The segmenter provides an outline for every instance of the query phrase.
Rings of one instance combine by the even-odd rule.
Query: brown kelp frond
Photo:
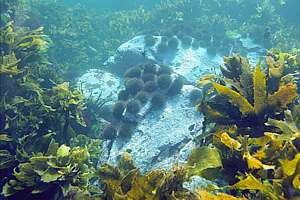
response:
[[[278,91],[277,91],[273,94],[269,96],[267,101],[269,106],[273,107],[275,110],[280,111],[281,111],[287,108],[287,106],[293,102],[298,96],[296,83],[289,83],[285,85],[279,87]]]
[[[231,57],[225,57],[224,60],[224,67],[221,66],[221,70],[222,74],[225,78],[230,80],[225,80],[227,81],[232,80],[230,81],[236,84],[234,85],[239,85],[239,88],[241,88],[244,90],[239,90],[243,96],[244,96],[250,100],[250,102],[252,102],[251,97],[253,96],[253,92],[252,88],[253,84],[252,77],[251,67],[248,60],[245,58],[241,56],[237,54]]]
[[[262,69],[262,62],[259,62],[256,67],[252,70],[245,60],[246,59],[235,55],[234,57],[224,59],[226,60],[225,64],[227,71],[230,69],[241,77],[243,71],[247,74],[247,79],[252,80],[245,85],[251,86],[250,90],[241,82],[243,78],[234,78],[230,76],[225,72],[224,76],[213,80],[221,82],[221,84],[212,81],[212,85],[217,92],[217,95],[205,95],[209,96],[198,106],[199,110],[203,111],[206,115],[207,120],[215,121],[222,124],[235,124],[241,128],[252,127],[255,135],[262,135],[264,130],[268,130],[264,123],[268,118],[277,116],[289,107],[288,106],[298,97],[297,90],[297,84],[293,81],[297,79],[291,79],[287,82],[287,75],[281,75],[285,80],[278,79],[277,82],[278,87],[274,92],[269,85],[275,82],[268,76],[265,73]],[[236,113],[230,105],[238,109],[240,114]],[[239,70],[233,70],[233,66],[241,68]],[[282,57],[280,62],[286,62]],[[287,68],[287,64],[283,65]],[[243,70],[244,67],[247,70]],[[253,96],[249,96],[250,93]]]
[[[77,90],[72,89],[68,82],[61,82],[55,83],[51,78],[49,73],[52,69],[44,63],[47,57],[43,54],[47,50],[48,42],[41,27],[30,32],[22,29],[14,30],[14,23],[9,23],[1,32],[0,39],[1,47],[0,78],[1,82],[0,99],[0,162],[1,178],[3,186],[2,195],[9,198],[19,198],[25,193],[30,198],[35,198],[46,193],[55,196],[62,192],[64,197],[72,196],[90,198],[91,190],[95,194],[101,191],[92,187],[90,181],[95,167],[101,154],[101,140],[77,134],[83,130],[88,130],[83,115],[85,108],[85,101],[83,95]],[[48,75],[42,77],[43,73]]]
[[[265,108],[266,104],[267,96],[266,81],[266,77],[265,75],[261,70],[260,62],[256,67],[255,71],[253,75],[253,81],[254,99],[254,109],[256,114],[258,114],[262,113]]]
[[[106,164],[101,167],[97,172],[99,179],[105,186],[104,194],[105,198],[122,199],[130,199],[134,200],[145,199],[153,200],[166,199],[179,199],[180,196],[186,197],[188,191],[184,189],[182,184],[186,179],[186,174],[187,172],[185,168],[177,166],[174,166],[173,169],[168,172],[164,170],[157,169],[149,172],[143,175],[135,167],[128,171],[128,168],[124,169],[124,166],[128,166],[123,163],[117,167],[113,167]],[[127,157],[127,160],[132,160],[127,152],[123,156]]]
[[[248,100],[237,92],[236,92],[228,87],[220,85],[221,84],[213,83],[214,88],[218,91],[219,94],[224,95],[228,97],[230,102],[239,108],[240,112],[245,115],[246,114],[248,114],[254,111],[254,109],[252,105],[248,102]]]
[[[17,65],[19,61],[18,59],[17,61],[15,54],[13,53],[3,56],[1,56],[0,61],[0,74],[13,75],[17,75],[22,72],[18,69]]]
[[[221,78],[220,84],[211,81],[216,91],[215,95],[210,95],[202,105],[199,111],[210,111],[202,113],[209,119],[208,123],[213,123],[209,136],[213,140],[205,139],[211,142],[219,154],[222,165],[222,168],[218,170],[219,176],[224,177],[229,183],[225,188],[230,191],[239,191],[250,199],[262,198],[265,199],[275,199],[280,200],[294,197],[300,194],[300,173],[299,169],[300,163],[299,146],[300,136],[300,124],[299,106],[297,103],[299,96],[297,89],[297,80],[294,76],[297,72],[299,66],[294,58],[290,54],[277,52],[269,53],[266,58],[266,74],[261,61],[251,72],[253,84],[252,86],[253,96],[247,97],[243,87],[235,87],[234,85],[241,86],[240,79],[231,77],[224,73],[223,82]],[[201,161],[203,157],[192,152],[190,159]],[[238,109],[241,114],[237,114],[232,108],[225,108],[232,105]],[[215,103],[221,100],[224,103]],[[207,161],[207,167],[211,163]],[[211,159],[216,156],[210,156]]]
[[[85,148],[81,148],[77,147],[71,148],[65,145],[58,146],[60,145],[52,140],[51,141],[47,150],[46,154],[40,153],[30,157],[28,161],[20,164],[15,168],[14,167],[13,177],[4,185],[2,194],[7,197],[19,192],[23,190],[29,191],[34,194],[43,192],[47,190],[54,185],[57,184],[64,188],[64,182],[67,181],[72,185],[79,188],[83,191],[87,189],[89,176],[91,175],[92,171],[88,170],[84,165],[88,164],[89,156],[88,150]]]

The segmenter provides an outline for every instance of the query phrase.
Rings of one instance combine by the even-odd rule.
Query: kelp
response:
[[[99,139],[94,139],[82,134],[79,134],[75,137],[71,138],[70,143],[70,147],[74,147],[78,146],[82,148],[87,148],[89,154],[90,160],[93,165],[93,167],[96,167],[98,163],[98,161],[102,154],[102,141]]]
[[[220,159],[224,166],[218,169],[219,176],[225,177],[229,184],[222,188],[231,191],[241,191],[243,195],[250,199],[262,198],[265,199],[285,199],[295,197],[300,194],[299,185],[299,148],[300,135],[299,124],[299,105],[297,105],[299,98],[297,90],[297,79],[291,78],[287,81],[286,77],[292,72],[292,76],[298,69],[299,63],[296,63],[296,59],[290,60],[293,56],[289,54],[275,52],[272,56],[268,54],[265,69],[262,61],[251,71],[252,87],[253,94],[252,98],[244,94],[249,94],[242,85],[239,78],[229,77],[227,72],[217,79],[213,79],[212,86],[217,92],[213,95],[209,95],[204,102],[211,112],[202,112],[210,123],[215,123],[208,134],[206,140],[211,142],[220,154]],[[275,58],[276,66],[281,64],[282,68],[280,75],[275,77],[270,74],[270,70],[274,70],[270,65],[271,60]],[[191,159],[201,161],[203,157],[199,156],[194,157],[192,152]],[[222,104],[212,103],[217,99],[226,102]],[[233,114],[232,107],[239,111],[237,114]],[[226,105],[233,105],[228,109],[222,107]],[[278,87],[269,86],[275,82]],[[241,72],[235,69],[237,75],[241,74]],[[210,113],[218,113],[218,115],[210,115]],[[233,68],[227,64],[227,69]],[[206,108],[203,104],[199,108]],[[222,117],[223,121],[217,120]],[[210,166],[208,161],[206,166]],[[245,68],[249,69],[248,64]]]
[[[286,109],[288,105],[292,103],[298,96],[296,83],[286,83],[288,84],[279,87],[278,91],[268,97],[267,102],[269,105],[273,107],[278,111]]]
[[[245,98],[237,92],[236,92],[225,86],[219,85],[221,84],[214,83],[213,85],[216,90],[221,94],[223,94],[227,96],[230,99],[231,103],[238,107],[241,113],[246,115],[254,111],[254,109],[252,105],[248,102],[246,98]]]
[[[153,200],[157,199],[181,199],[181,197],[187,197],[189,192],[185,189],[183,189],[183,183],[186,179],[186,169],[182,167],[178,166],[174,166],[170,171],[166,171],[162,169],[153,170],[142,175],[137,168],[128,168],[128,164],[124,164],[124,162],[120,162],[123,163],[118,167],[114,167],[106,164],[101,167],[96,173],[98,174],[99,180],[101,182],[105,185],[104,194],[104,198],[120,199],[128,199],[132,200],[145,199]],[[129,154],[125,153],[126,160],[130,162],[131,159]]]
[[[209,176],[208,170],[215,169],[223,168],[220,155],[217,149],[216,148],[206,147],[201,147],[199,148],[195,148],[191,153],[187,162],[186,166],[187,166],[189,170],[188,171],[189,176],[197,175],[202,176],[206,178],[214,178]]]
[[[0,132],[0,164],[2,195],[8,198],[19,198],[26,193],[28,198],[37,199],[47,193],[65,196],[80,196],[86,198],[92,198],[91,194],[97,194],[101,191],[91,185],[94,170],[101,155],[101,140],[83,135],[79,136],[79,131],[87,127],[82,115],[86,107],[85,100],[81,92],[72,88],[68,82],[54,82],[59,79],[51,80],[50,74],[44,77],[46,73],[51,72],[51,68],[44,62],[46,58],[45,54],[48,47],[48,41],[41,27],[31,31],[20,30],[16,31],[13,23],[9,23],[1,32],[1,44],[5,47],[2,52],[0,74],[1,87],[0,106],[0,117],[1,121]]]
[[[79,188],[83,191],[87,189],[89,177],[92,172],[88,169],[86,165],[89,159],[89,154],[87,149],[78,147],[71,148],[63,144],[64,145],[59,146],[59,144],[51,140],[47,151],[45,154],[39,153],[30,157],[28,161],[20,164],[13,170],[13,177],[3,186],[3,190],[2,194],[7,197],[15,194],[24,190],[29,191],[34,194],[41,193],[48,190],[52,184],[57,184],[62,187],[66,187],[65,182],[66,182],[72,186],[75,186]]]
[[[1,62],[0,60],[1,65],[0,70],[0,74],[4,74],[12,76],[18,75],[18,74],[22,72],[17,68],[17,63],[19,62],[16,58],[16,57],[13,53],[11,54],[6,55],[2,57],[1,58]]]
[[[260,63],[259,63],[255,70],[254,74],[253,75],[253,81],[254,99],[254,110],[256,114],[260,114],[264,110],[265,104],[267,100],[266,80],[265,74],[261,71]]]
[[[235,197],[231,195],[224,193],[212,194],[205,190],[200,190],[196,192],[196,196],[201,200],[201,199],[210,200],[246,200],[246,198],[240,197]]]
[[[288,82],[283,84],[279,84],[281,79],[276,80],[279,86],[277,90],[273,91],[269,89],[269,85],[274,83],[274,81],[262,71],[261,62],[257,64],[254,70],[250,71],[251,68],[245,58],[241,58],[238,56],[233,56],[235,57],[225,59],[225,66],[227,67],[222,70],[223,74],[223,78],[218,78],[222,84],[213,81],[212,85],[219,95],[206,99],[198,108],[205,113],[207,118],[213,121],[218,121],[224,124],[234,124],[239,127],[239,131],[250,131],[246,127],[255,128],[254,135],[261,135],[267,128],[264,123],[271,117],[275,117],[287,109],[290,104],[298,97],[297,90],[297,84],[293,81]],[[209,116],[210,113],[219,113],[218,115],[214,115]],[[232,110],[236,110],[237,108],[240,114],[238,112],[232,113]],[[236,78],[232,77],[235,73]],[[223,101],[223,107],[220,101]],[[281,76],[284,77],[285,73]]]

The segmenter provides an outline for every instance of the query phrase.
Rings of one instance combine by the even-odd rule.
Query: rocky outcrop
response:
[[[145,44],[144,36],[137,36],[125,43],[120,46],[117,50],[115,55],[111,57],[104,63],[104,67],[114,73],[121,75],[129,68],[133,66],[137,66],[141,64],[150,63],[155,63],[168,66],[172,68],[174,72],[185,77],[188,82],[194,83],[201,75],[209,73],[213,73],[217,70],[219,65],[223,62],[223,56],[218,54],[216,55],[209,55],[206,49],[200,47],[196,48],[188,47],[190,48],[184,48],[180,40],[178,40],[179,44],[177,49],[168,49],[162,52],[159,48],[159,46],[163,40],[161,36],[153,36],[156,42],[153,46],[149,47]]]
[[[109,72],[99,69],[90,69],[83,75],[77,80],[78,86],[83,92],[83,94],[87,97],[99,98],[97,97],[101,96],[102,99],[106,99],[108,98],[113,101],[117,99],[117,94],[118,90],[122,89],[123,85],[120,78],[117,76]]]
[[[183,163],[186,159],[193,146],[193,138],[201,133],[202,123],[203,118],[201,114],[195,111],[195,107],[190,101],[190,93],[195,87],[193,86],[199,77],[209,73],[219,73],[217,70],[219,65],[223,63],[223,55],[210,55],[206,49],[193,45],[194,39],[191,40],[189,46],[185,45],[175,37],[172,37],[172,46],[169,38],[158,36],[153,36],[151,45],[147,44],[147,39],[143,36],[137,36],[122,45],[117,49],[116,54],[108,59],[101,68],[101,70],[91,70],[81,77],[79,81],[82,82],[82,87],[86,95],[90,95],[91,91],[93,95],[100,94],[104,97],[111,98],[113,101],[117,99],[117,93],[122,88],[123,82],[122,78],[126,70],[132,67],[148,63],[154,63],[160,65],[167,65],[172,69],[175,76],[182,76],[186,80],[180,94],[169,98],[166,104],[161,110],[151,110],[149,105],[144,106],[137,119],[135,119],[138,123],[130,138],[125,139],[120,137],[113,141],[105,141],[103,145],[104,156],[101,161],[109,162],[115,164],[122,153],[126,151],[130,151],[136,164],[143,172],[158,167],[169,168],[176,163]],[[103,118],[109,120],[109,110],[112,104],[108,104],[103,112]],[[258,58],[253,56],[254,60]],[[130,118],[131,116],[125,116]]]
[[[199,47],[195,48],[189,47],[184,48],[179,40],[178,45],[175,49],[166,48],[168,49],[162,52],[160,45],[165,38],[158,36],[153,37],[155,43],[150,47],[145,42],[145,36],[138,36],[118,47],[116,54],[107,60],[101,70],[90,70],[79,79],[86,96],[92,93],[95,97],[100,94],[113,100],[117,99],[117,93],[122,87],[122,78],[125,71],[133,66],[149,63],[155,63],[159,65],[167,65],[172,69],[176,76],[180,75],[186,79],[186,85],[184,85],[180,94],[173,97],[169,97],[165,106],[159,110],[151,110],[147,105],[142,109],[141,117],[138,121],[138,125],[130,138],[126,139],[122,138],[117,138],[113,143],[110,141],[105,141],[103,145],[104,154],[103,161],[109,162],[114,164],[123,152],[130,151],[134,159],[137,166],[143,171],[159,167],[170,168],[173,164],[184,162],[193,146],[193,138],[200,133],[203,118],[200,113],[196,112],[194,106],[190,101],[189,95],[191,91],[196,88],[193,85],[200,76],[209,73],[214,72],[214,68],[222,63],[222,57],[219,55],[213,56],[206,54],[206,49]]]
[[[154,168],[162,167],[165,168],[170,168],[174,163],[183,162],[185,161],[193,145],[192,138],[201,130],[202,124],[202,115],[195,111],[195,108],[190,102],[189,96],[190,92],[195,86],[187,85],[183,87],[181,94],[175,97],[170,98],[162,109],[158,110],[150,110],[139,123],[132,135],[127,141],[122,138],[117,138],[114,143],[110,151],[109,162],[115,163],[118,159],[125,151],[129,151],[133,157],[137,166],[144,171]]]

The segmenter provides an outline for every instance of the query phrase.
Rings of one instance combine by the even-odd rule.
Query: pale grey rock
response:
[[[152,63],[163,64],[168,66],[172,68],[174,72],[185,77],[187,81],[193,84],[204,74],[210,73],[214,73],[218,70],[218,66],[222,64],[223,60],[222,55],[216,54],[218,55],[212,56],[207,54],[206,49],[202,48],[194,49],[192,47],[188,48],[183,48],[179,40],[179,45],[177,50],[168,49],[166,52],[159,52],[157,48],[162,39],[162,36],[154,36],[157,40],[156,44],[152,47],[146,47],[144,40],[144,35],[140,36],[137,36],[125,43],[120,46],[117,50],[115,55],[107,60],[104,65],[107,69],[112,71],[120,75],[122,75],[128,68],[142,64],[148,63]]]
[[[90,69],[84,74],[80,77],[78,78],[77,83],[78,87],[83,91],[84,96],[88,97],[97,98],[101,95],[101,99],[108,99],[112,101],[118,100],[117,99],[117,94],[119,90],[123,88],[123,85],[120,78],[113,74],[109,72],[103,70],[97,69]]]
[[[139,123],[132,135],[127,141],[121,138],[117,138],[113,144],[110,152],[109,159],[111,163],[115,164],[122,153],[129,150],[137,166],[143,171],[155,168],[171,168],[174,163],[183,163],[186,159],[193,145],[191,141],[195,135],[191,133],[197,130],[190,130],[190,126],[197,127],[200,131],[203,118],[201,114],[195,111],[195,109],[191,104],[189,98],[189,93],[195,87],[190,85],[185,85],[182,90],[181,94],[171,98],[167,102],[164,108],[160,110],[150,110]]]
[[[197,83],[196,82],[202,75],[210,73],[219,73],[219,67],[223,62],[223,56],[222,56],[218,54],[214,56],[208,55],[206,49],[200,47],[200,48],[196,49],[196,50],[191,48],[185,49],[180,47],[178,51],[172,60],[168,63],[167,63],[176,73],[181,75],[185,77],[187,80],[193,84]]]
[[[147,48],[145,45],[144,41],[144,37],[142,34],[141,36],[137,36],[127,42],[123,44],[116,50],[116,54],[108,59],[104,64],[104,67],[109,70],[119,75],[122,75],[128,68],[142,64],[152,62],[156,62],[152,59],[154,59],[151,54],[147,54],[146,50]]]
[[[195,82],[202,76],[209,73],[219,73],[219,67],[223,62],[223,55],[218,54],[214,56],[208,55],[206,49],[200,47],[196,49],[190,48],[183,48],[180,41],[177,50],[170,49],[164,52],[158,51],[158,46],[162,39],[162,36],[154,36],[157,42],[151,47],[146,47],[144,39],[144,36],[136,36],[118,48],[115,55],[109,58],[104,64],[104,71],[100,70],[92,70],[88,72],[79,79],[83,83],[83,89],[86,96],[88,96],[91,90],[95,95],[101,93],[105,97],[109,97],[113,100],[116,100],[118,91],[123,87],[121,78],[126,70],[130,67],[148,63],[154,63],[160,65],[164,64],[172,68],[174,72],[173,76],[183,76],[186,81],[181,94],[169,98],[164,108],[160,110],[152,110],[149,103],[141,109],[140,113],[136,116],[128,115],[124,116],[129,121],[136,121],[138,125],[133,133],[131,138],[126,139],[122,138],[118,138],[114,141],[105,141],[103,145],[104,156],[102,157],[100,162],[109,162],[115,165],[120,156],[126,151],[130,151],[136,165],[144,172],[154,168],[163,168],[170,169],[175,163],[184,164],[194,145],[193,138],[201,134],[203,116],[199,113],[195,111],[195,106],[190,101],[190,93],[194,88]],[[103,108],[103,118],[109,121],[111,116],[110,112],[113,101]],[[255,63],[261,54],[252,51],[248,51],[251,63]],[[248,40],[242,41],[244,45],[248,45],[249,49],[258,47]]]

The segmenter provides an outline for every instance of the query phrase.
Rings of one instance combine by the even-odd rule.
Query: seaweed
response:
[[[225,64],[226,68],[221,67],[224,78],[219,78],[220,83],[212,83],[213,88],[217,91],[218,95],[209,100],[205,100],[206,107],[201,106],[197,107],[204,112],[207,117],[220,122],[225,125],[236,125],[239,129],[238,131],[247,134],[259,136],[263,135],[263,132],[268,130],[268,128],[265,124],[268,118],[278,118],[282,112],[288,108],[288,105],[292,104],[298,96],[296,83],[292,81],[285,83],[281,83],[280,79],[277,80],[279,85],[278,90],[274,91],[270,90],[269,84],[273,84],[273,81],[270,81],[271,77],[266,75],[261,68],[261,63],[258,63],[254,70],[252,70],[246,59],[239,56],[235,56],[230,58],[225,58]],[[212,109],[221,114],[218,116],[213,116],[209,117],[209,110]],[[238,110],[235,115],[232,114],[232,110]],[[224,102],[224,107],[219,102],[220,100]]]
[[[157,169],[143,174],[137,169],[132,165],[132,161],[129,154],[125,153],[122,157],[120,163],[118,167],[114,167],[106,164],[101,167],[96,173],[98,174],[99,180],[101,182],[105,185],[104,194],[103,198],[120,199],[131,199],[135,200],[142,199],[167,199],[184,197],[188,196],[188,191],[183,188],[183,183],[186,179],[186,171],[183,167],[175,166],[168,172],[164,170]],[[123,163],[125,159],[127,162]]]
[[[2,195],[8,198],[19,198],[25,194],[32,199],[41,197],[47,193],[67,196],[69,192],[89,191],[91,175],[101,153],[101,149],[93,145],[101,146],[100,140],[90,138],[85,136],[81,136],[82,142],[85,137],[85,144],[74,142],[75,138],[79,139],[79,126],[85,129],[86,125],[83,114],[86,108],[86,102],[80,91],[72,88],[68,82],[64,82],[55,77],[51,77],[51,73],[44,75],[52,70],[45,62],[48,41],[43,32],[42,28],[30,31],[15,31],[14,23],[8,23],[1,32],[1,45],[5,44],[7,48],[2,52],[0,80],[1,84],[0,113],[1,119],[1,150],[1,160],[0,164]],[[45,84],[40,79],[49,82]]]
[[[39,153],[33,156],[31,156],[27,162],[20,163],[14,170],[12,176],[13,176],[3,187],[2,194],[6,197],[18,194],[23,191],[31,192],[33,194],[38,194],[49,190],[53,184],[57,184],[61,187],[65,187],[64,182],[68,182],[72,186],[76,187],[82,191],[86,190],[90,174],[92,171],[85,166],[89,159],[89,154],[87,148],[83,148],[77,147],[71,148],[65,145],[60,146],[51,139],[48,149],[46,153]],[[64,189],[67,193],[67,188]]]
[[[291,198],[299,195],[299,177],[297,167],[299,164],[299,126],[298,121],[299,117],[297,101],[299,101],[295,79],[281,80],[286,76],[298,70],[298,63],[288,61],[293,55],[285,53],[275,52],[267,54],[265,72],[260,61],[253,70],[247,63],[249,63],[243,58],[236,56],[229,58],[225,58],[225,64],[227,67],[222,69],[223,77],[210,76],[212,84],[208,84],[210,79],[202,80],[198,83],[207,87],[212,87],[210,94],[205,97],[202,101],[207,103],[207,107],[199,106],[206,118],[205,124],[214,123],[210,129],[204,129],[205,133],[206,141],[216,148],[220,156],[218,160],[222,160],[223,168],[214,170],[215,178],[222,176],[229,184],[222,188],[231,191],[240,191],[246,196],[251,199],[255,199],[259,196],[266,199],[282,199]],[[276,57],[281,59],[280,63],[285,63],[280,75],[276,76],[278,88],[269,87],[269,84],[274,83],[274,76],[268,72],[273,69],[270,65],[270,60],[269,56]],[[191,164],[200,162],[203,159],[201,154],[192,153],[190,159],[195,161]],[[246,80],[251,84],[251,88],[243,86],[242,80]],[[197,165],[192,168],[191,173],[199,174]],[[247,69],[247,75],[242,79],[243,69]],[[216,101],[217,98],[225,103],[212,103],[211,100]],[[210,166],[207,160],[204,164],[204,169]],[[207,177],[207,173],[200,171],[201,176]],[[239,112],[233,116],[234,107]],[[221,188],[216,188],[217,192]],[[217,90],[216,94],[213,90]]]

